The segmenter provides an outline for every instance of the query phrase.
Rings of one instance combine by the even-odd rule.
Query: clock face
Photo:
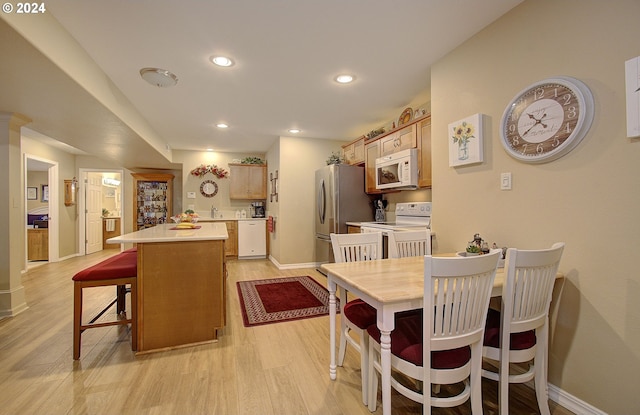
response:
[[[576,79],[559,77],[541,81],[530,86],[516,95],[507,107],[503,115],[501,125],[501,135],[502,145],[509,154],[518,160],[535,163],[551,161],[566,154],[578,144],[590,127],[593,117],[593,96],[586,85]]]
[[[201,194],[205,197],[212,197],[216,195],[218,191],[218,186],[214,181],[210,180],[206,180],[201,183],[200,190]]]

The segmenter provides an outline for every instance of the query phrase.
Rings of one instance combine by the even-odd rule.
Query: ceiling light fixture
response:
[[[156,68],[144,68],[140,70],[140,76],[146,81],[152,85],[159,87],[169,87],[177,85],[178,80],[177,76],[169,71],[164,69]]]
[[[335,81],[342,84],[347,84],[352,82],[355,80],[355,76],[346,74],[342,74],[344,75],[339,75],[334,78]]]
[[[222,67],[228,67],[233,65],[234,63],[230,58],[223,56],[213,56],[209,59],[215,64]]]
[[[223,123],[219,123],[215,125],[219,128],[225,129],[223,128],[228,128],[229,126],[227,124]]]
[[[294,134],[300,133],[301,131],[300,129],[292,128],[293,129],[289,129],[288,132]]]

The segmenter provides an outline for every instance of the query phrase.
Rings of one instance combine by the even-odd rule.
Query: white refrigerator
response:
[[[372,203],[369,197],[365,192],[365,170],[363,166],[353,166],[345,164],[334,164],[322,168],[316,171],[315,176],[316,201],[315,222],[315,261],[319,264],[329,262],[334,262],[330,237],[330,233],[347,233],[347,227],[346,222],[354,222],[373,221],[374,211]]]

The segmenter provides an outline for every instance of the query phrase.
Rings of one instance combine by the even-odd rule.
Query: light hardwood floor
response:
[[[108,327],[86,331],[83,335],[81,360],[72,361],[73,274],[114,254],[108,250],[90,255],[32,268],[22,276],[29,309],[17,316],[0,321],[0,414],[261,414],[286,415],[319,414],[371,414],[361,401],[360,388],[359,356],[350,348],[343,368],[338,368],[338,380],[329,380],[329,320],[325,317],[247,328],[243,326],[236,288],[236,281],[308,274],[324,285],[327,278],[313,269],[279,270],[267,260],[229,261],[227,326],[216,343],[157,353],[135,356],[130,347],[130,330],[126,327]],[[526,386],[514,385],[511,389],[511,415],[538,414],[533,391]],[[89,316],[113,298],[115,288],[93,288],[85,297],[85,307]],[[393,392],[393,414],[421,414],[421,406]],[[483,380],[485,414],[497,414],[496,399],[497,384]],[[433,414],[470,414],[470,405],[458,408],[433,410]],[[553,415],[569,415],[573,413],[551,403]],[[382,413],[379,405],[376,414]]]

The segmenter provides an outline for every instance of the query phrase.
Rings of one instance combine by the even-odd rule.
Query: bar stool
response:
[[[73,276],[74,286],[73,360],[80,359],[81,337],[84,330],[94,328],[117,325],[131,325],[132,347],[133,351],[137,350],[137,252],[134,248],[122,252],[99,263],[83,270]],[[110,286],[117,286],[117,297],[86,324],[82,324],[83,288]],[[97,323],[95,322],[111,307],[117,303],[117,315],[125,314],[124,295],[130,291],[131,295],[131,317],[127,318]],[[125,289],[128,284],[131,290]]]

